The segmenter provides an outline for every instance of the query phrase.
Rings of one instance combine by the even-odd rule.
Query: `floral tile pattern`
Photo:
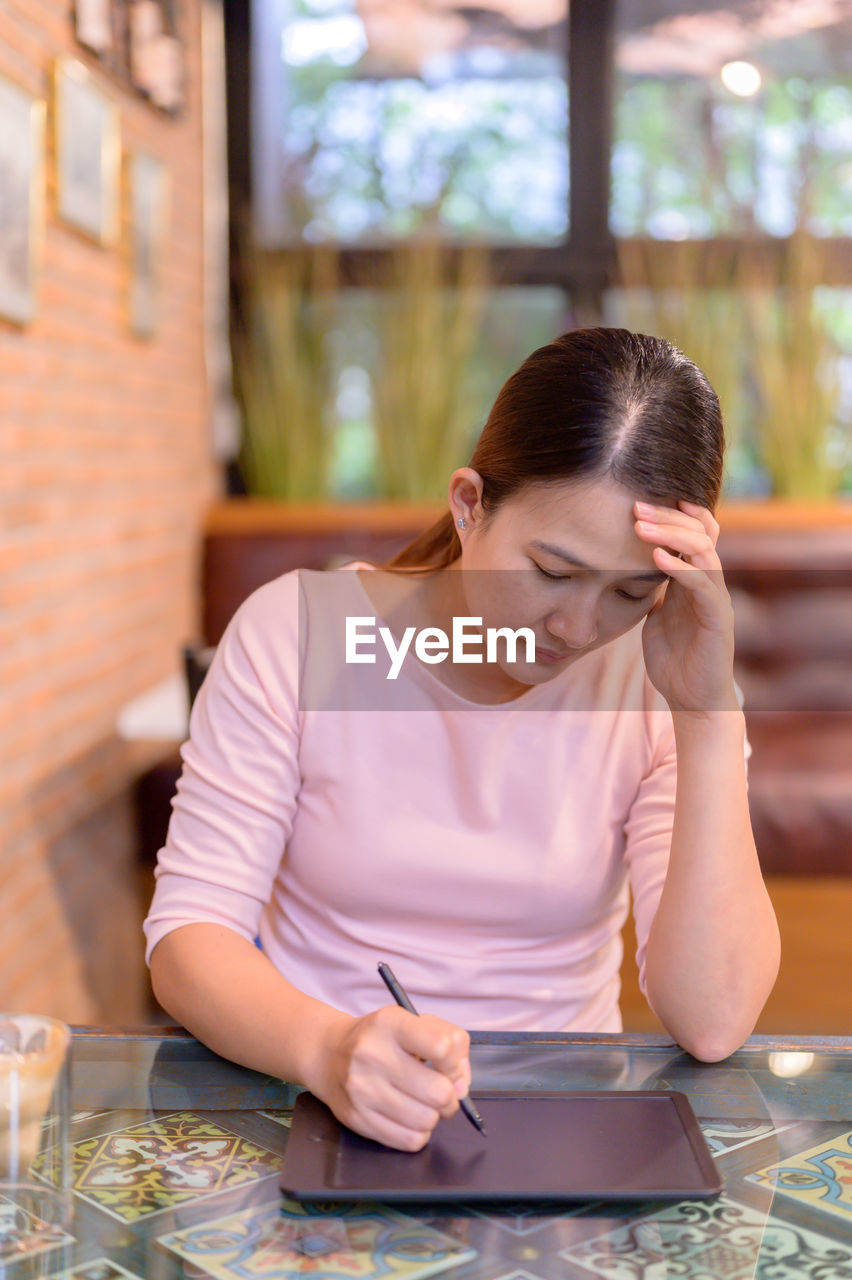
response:
[[[498,1232],[504,1232],[516,1237],[526,1237],[542,1231],[550,1232],[554,1224],[554,1214],[560,1220],[573,1216],[586,1214],[595,1202],[586,1202],[573,1204],[540,1202],[535,1204],[500,1207],[497,1212],[491,1212],[474,1204],[470,1211],[477,1217],[481,1218]]]
[[[654,1280],[677,1276],[679,1280],[707,1280],[718,1277],[727,1280],[852,1280],[852,1244],[848,1248],[809,1230],[803,1230],[722,1197],[712,1202],[685,1201],[627,1222],[611,1232],[562,1251],[560,1256],[584,1269],[576,1274],[600,1276],[613,1280]]]
[[[308,1204],[281,1198],[277,1177],[292,1115],[278,1082],[223,1071],[221,1083],[206,1055],[203,1071],[157,1072],[155,1083],[168,1082],[169,1090],[141,1089],[133,1053],[131,1087],[118,1109],[76,1110],[70,1139],[75,1158],[75,1221],[63,1231],[51,1230],[0,1193],[0,1280],[136,1280],[375,1280],[709,1280],[852,1280],[852,1120],[847,1057],[810,1082],[800,1097],[789,1085],[768,1079],[764,1108],[746,1076],[721,1074],[717,1091],[712,1070],[696,1074],[695,1105],[706,1141],[725,1174],[726,1193],[716,1201],[540,1203]],[[92,1109],[114,1093],[103,1090],[94,1058],[81,1104]],[[168,1098],[175,1110],[151,1110]],[[121,1042],[109,1049],[123,1062]],[[768,1110],[780,1118],[775,1129]]]
[[[285,1198],[280,1203],[239,1212],[161,1237],[159,1242],[191,1264],[194,1274],[198,1269],[220,1280],[293,1280],[306,1275],[327,1280],[420,1280],[473,1259],[476,1253],[439,1230],[392,1210],[369,1206],[355,1206],[338,1217],[311,1210]]]
[[[0,1276],[5,1275],[5,1268],[23,1260],[73,1242],[74,1238],[61,1228],[47,1223],[7,1196],[0,1193]]]
[[[138,1276],[116,1263],[105,1258],[100,1258],[89,1262],[80,1264],[50,1275],[46,1280],[141,1280]]]
[[[811,1210],[837,1215],[852,1226],[852,1132],[847,1132],[751,1174],[748,1180],[773,1188],[780,1195],[794,1199]]]
[[[119,1220],[130,1223],[176,1207],[204,1199],[230,1188],[274,1174],[282,1163],[277,1155],[214,1122],[190,1112],[179,1112],[172,1115],[153,1119],[75,1144],[74,1187],[76,1193]]]
[[[731,1120],[709,1119],[701,1119],[699,1123],[712,1155],[719,1156],[742,1148],[772,1135],[779,1134],[794,1126],[790,1123],[776,1128],[770,1120],[762,1119],[737,1119]]]
[[[259,1110],[258,1114],[270,1119],[283,1126],[289,1129],[291,1127],[293,1112],[293,1108],[287,1108],[283,1109],[269,1109]]]

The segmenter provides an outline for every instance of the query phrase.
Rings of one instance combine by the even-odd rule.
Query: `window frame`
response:
[[[617,283],[616,242],[609,228],[610,182],[613,109],[616,0],[570,0],[565,54],[569,109],[569,190],[568,231],[563,240],[547,245],[526,244],[494,245],[489,248],[494,288],[517,285],[558,287],[564,290],[571,324],[600,324],[606,291]],[[223,0],[226,42],[227,146],[228,151],[232,302],[239,309],[239,231],[250,224],[253,203],[250,145],[252,130],[250,98],[251,72],[251,6],[248,0]],[[342,284],[358,287],[379,280],[392,248],[345,245],[340,245]],[[852,285],[852,241],[848,238],[820,238],[822,284],[843,287]],[[670,276],[676,284],[677,243],[639,237],[654,262],[655,278]],[[751,241],[751,250],[765,256],[775,271],[781,272],[790,240],[763,235]],[[721,265],[743,246],[740,237],[716,237],[699,241]],[[454,249],[447,244],[448,279],[454,274]],[[285,255],[291,250],[284,248],[270,252]]]

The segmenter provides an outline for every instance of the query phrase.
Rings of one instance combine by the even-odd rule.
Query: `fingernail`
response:
[[[468,1081],[463,1077],[458,1077],[454,1083],[454,1087],[457,1097],[461,1099],[467,1096],[468,1090]]]
[[[647,514],[651,514],[654,512],[655,508],[650,504],[642,502],[635,502],[635,509]]]

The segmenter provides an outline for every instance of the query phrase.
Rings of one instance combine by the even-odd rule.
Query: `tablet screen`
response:
[[[714,1195],[722,1184],[687,1099],[680,1093],[619,1091],[545,1095],[475,1094],[488,1136],[481,1136],[460,1113],[437,1126],[427,1147],[415,1154],[399,1152],[359,1136],[338,1123],[323,1105],[307,1094],[298,1098],[282,1176],[282,1187],[301,1198],[354,1199],[568,1198],[572,1199],[681,1198]]]

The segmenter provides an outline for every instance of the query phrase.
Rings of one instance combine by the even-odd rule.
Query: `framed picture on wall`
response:
[[[130,87],[155,106],[170,114],[178,114],[184,104],[186,72],[186,51],[181,35],[180,0],[74,0],[74,29],[77,42],[125,87]]]
[[[180,110],[184,100],[185,52],[179,34],[176,0],[131,0],[128,15],[128,25],[130,78],[134,86],[160,108],[173,113]]]
[[[0,316],[23,325],[35,317],[37,297],[37,278],[40,262],[43,227],[44,189],[45,104],[5,78],[0,78]]]
[[[169,195],[167,169],[160,160],[144,151],[133,151],[128,159],[130,263],[129,304],[129,321],[132,332],[141,337],[151,337],[156,330],[159,317],[162,274]]]
[[[56,206],[58,216],[70,226],[104,245],[113,244],[118,236],[120,151],[119,118],[117,108],[99,88],[86,68],[77,59],[62,57],[55,64],[54,108],[55,118]]]
[[[74,19],[76,40],[103,59],[109,59],[114,49],[113,22],[113,0],[74,0]]]

